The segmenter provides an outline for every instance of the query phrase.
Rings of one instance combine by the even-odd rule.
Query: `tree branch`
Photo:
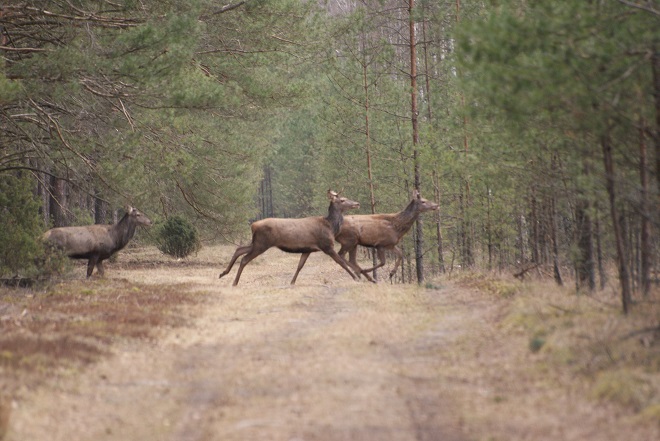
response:
[[[650,6],[648,6],[631,1],[625,0],[618,0],[620,3],[630,7],[639,9],[650,13],[659,17],[660,17],[660,10],[655,9]]]
[[[211,15],[215,15],[219,14],[224,13],[237,8],[241,6],[246,3],[247,3],[247,0],[243,0],[233,4],[228,4],[215,11],[211,13]]]

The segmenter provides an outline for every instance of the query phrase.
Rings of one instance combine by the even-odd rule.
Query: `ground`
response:
[[[558,350],[551,351],[551,336],[564,335],[548,329],[538,335],[544,350],[531,346],[527,316],[512,314],[516,296],[442,278],[422,286],[354,281],[325,254],[312,254],[294,287],[288,285],[299,258],[272,249],[246,267],[238,287],[230,287],[237,268],[222,280],[217,278],[234,250],[230,247],[207,247],[194,257],[180,261],[170,260],[153,249],[124,250],[116,262],[107,264],[105,279],[84,280],[84,266],[77,267],[69,278],[39,290],[5,290],[0,293],[0,387],[0,440],[15,441],[138,440],[142,441],[269,440],[447,440],[660,440],[660,425],[641,411],[655,396],[636,406],[593,394],[595,375],[584,374],[580,359],[569,362],[566,369],[555,370]],[[594,350],[586,364],[594,373],[600,352]],[[656,363],[657,343],[651,340],[652,354],[651,367]],[[558,298],[552,308],[569,310]],[[652,367],[649,384],[658,379]]]

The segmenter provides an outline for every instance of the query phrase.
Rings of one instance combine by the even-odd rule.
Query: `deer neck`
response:
[[[328,210],[328,215],[325,219],[329,222],[332,228],[334,236],[338,235],[341,228],[343,221],[343,215],[341,210],[332,203],[331,203]]]
[[[134,236],[137,224],[133,218],[127,213],[123,217],[118,223],[113,226],[113,230],[116,240],[116,244],[119,248],[123,248],[132,238]]]
[[[419,212],[417,208],[417,205],[413,199],[409,204],[404,210],[400,212],[395,216],[393,224],[394,224],[396,230],[403,236],[411,227],[419,215]]]

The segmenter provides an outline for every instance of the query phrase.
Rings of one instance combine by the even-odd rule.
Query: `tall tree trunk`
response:
[[[608,279],[607,274],[605,270],[604,262],[602,250],[601,237],[602,234],[600,224],[600,210],[598,204],[596,206],[596,218],[594,223],[596,243],[596,254],[598,266],[600,284],[599,285],[601,290],[605,288]]]
[[[409,6],[408,11],[409,15],[410,61],[411,95],[411,113],[413,148],[414,176],[414,188],[421,192],[421,178],[418,147],[419,147],[418,115],[417,88],[416,42],[414,14],[415,0],[409,0]],[[422,218],[418,217],[416,224],[415,251],[416,269],[417,280],[420,285],[424,280],[423,249],[423,227]]]
[[[553,272],[555,281],[559,286],[563,286],[563,282],[560,270],[559,261],[559,250],[557,233],[556,214],[556,198],[554,194],[552,194],[550,202],[550,227],[552,247],[553,261]]]
[[[437,244],[438,260],[439,268],[440,272],[444,274],[446,271],[444,262],[443,241],[442,230],[441,226],[442,221],[441,214],[441,210],[439,207],[436,213],[436,226]],[[440,207],[440,194],[439,179],[436,170],[433,170],[434,196],[434,200]]]
[[[471,206],[470,183],[467,173],[463,182],[465,188],[464,195],[464,210],[465,216],[462,216],[464,240],[464,246],[463,250],[464,254],[464,263],[466,267],[470,267],[474,264],[472,248],[472,227],[469,207]],[[468,123],[467,115],[463,112],[462,122],[463,134],[463,145],[466,159],[469,152],[469,141],[467,129]],[[455,5],[456,14],[455,19],[457,25],[460,21],[461,4],[460,0],[456,0]],[[464,111],[465,107],[465,96],[460,92],[461,105]],[[460,79],[463,76],[459,66],[457,71]]]
[[[639,168],[641,189],[640,200],[641,223],[640,228],[640,285],[642,294],[646,297],[650,291],[651,280],[650,273],[652,265],[651,219],[650,205],[648,200],[649,190],[649,182],[647,172],[647,149],[645,139],[645,123],[642,119],[640,122],[640,159]]]
[[[104,201],[100,196],[100,191],[96,190],[94,198],[94,218],[95,224],[107,224],[107,205]]]
[[[656,171],[656,185],[657,194],[660,198],[660,52],[657,48],[653,48],[654,52],[652,59],[653,83],[653,92],[655,99],[655,112],[656,120],[655,133],[653,137],[655,141]],[[657,207],[660,204],[656,204]]]
[[[611,142],[608,134],[602,136],[601,141],[605,170],[606,184],[615,239],[617,262],[620,283],[623,313],[627,314],[631,305],[630,277],[626,261],[627,254],[624,234],[616,202],[615,179],[613,158]]]
[[[375,202],[375,197],[373,180],[371,152],[370,131],[370,104],[369,95],[368,68],[366,58],[362,61],[363,75],[364,105],[365,133],[365,149],[367,165],[367,171],[370,201],[370,207],[372,215],[376,213]],[[378,265],[376,250],[372,248],[371,252],[373,265],[374,267]],[[378,279],[377,270],[373,270],[373,279],[377,281]]]
[[[67,226],[66,217],[66,210],[67,206],[65,181],[54,176],[50,176],[49,195],[49,213],[54,227],[58,227]]]
[[[530,212],[530,218],[532,238],[531,243],[531,261],[536,264],[540,263],[539,255],[540,233],[539,229],[540,221],[540,217],[538,213],[538,203],[536,195],[536,189],[533,185],[531,189]]]
[[[560,269],[559,258],[559,246],[557,220],[557,192],[552,189],[550,197],[550,211],[549,218],[550,226],[549,224],[550,231],[552,252],[553,268],[554,277],[555,281],[559,286],[563,286],[563,282]],[[559,155],[555,152],[551,158],[551,168],[554,176],[559,176]]]
[[[426,36],[426,28],[427,20],[425,19],[422,24],[423,37],[424,62],[426,94],[427,114],[428,119],[430,124],[432,120],[432,111],[430,89],[430,80],[431,76],[429,71],[428,58],[428,42]]]
[[[578,286],[581,287],[586,285],[591,292],[595,289],[595,280],[592,235],[593,235],[588,203],[582,197],[576,204],[575,212],[577,233],[577,242],[579,253],[577,258],[576,267]]]

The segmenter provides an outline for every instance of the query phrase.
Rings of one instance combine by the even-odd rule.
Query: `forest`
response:
[[[654,0],[533,1],[527,0],[234,0],[230,2],[154,0],[9,0],[0,7],[0,277],[31,276],[39,272],[40,235],[50,227],[113,222],[127,205],[136,206],[157,223],[176,215],[191,221],[206,243],[238,243],[249,239],[249,222],[266,217],[304,217],[326,213],[328,188],[361,203],[361,214],[402,211],[415,190],[441,208],[421,216],[401,244],[405,259],[397,281],[418,284],[435,275],[466,270],[504,272],[522,277],[531,272],[587,292],[615,285],[624,313],[659,280],[660,141],[660,5]]]

